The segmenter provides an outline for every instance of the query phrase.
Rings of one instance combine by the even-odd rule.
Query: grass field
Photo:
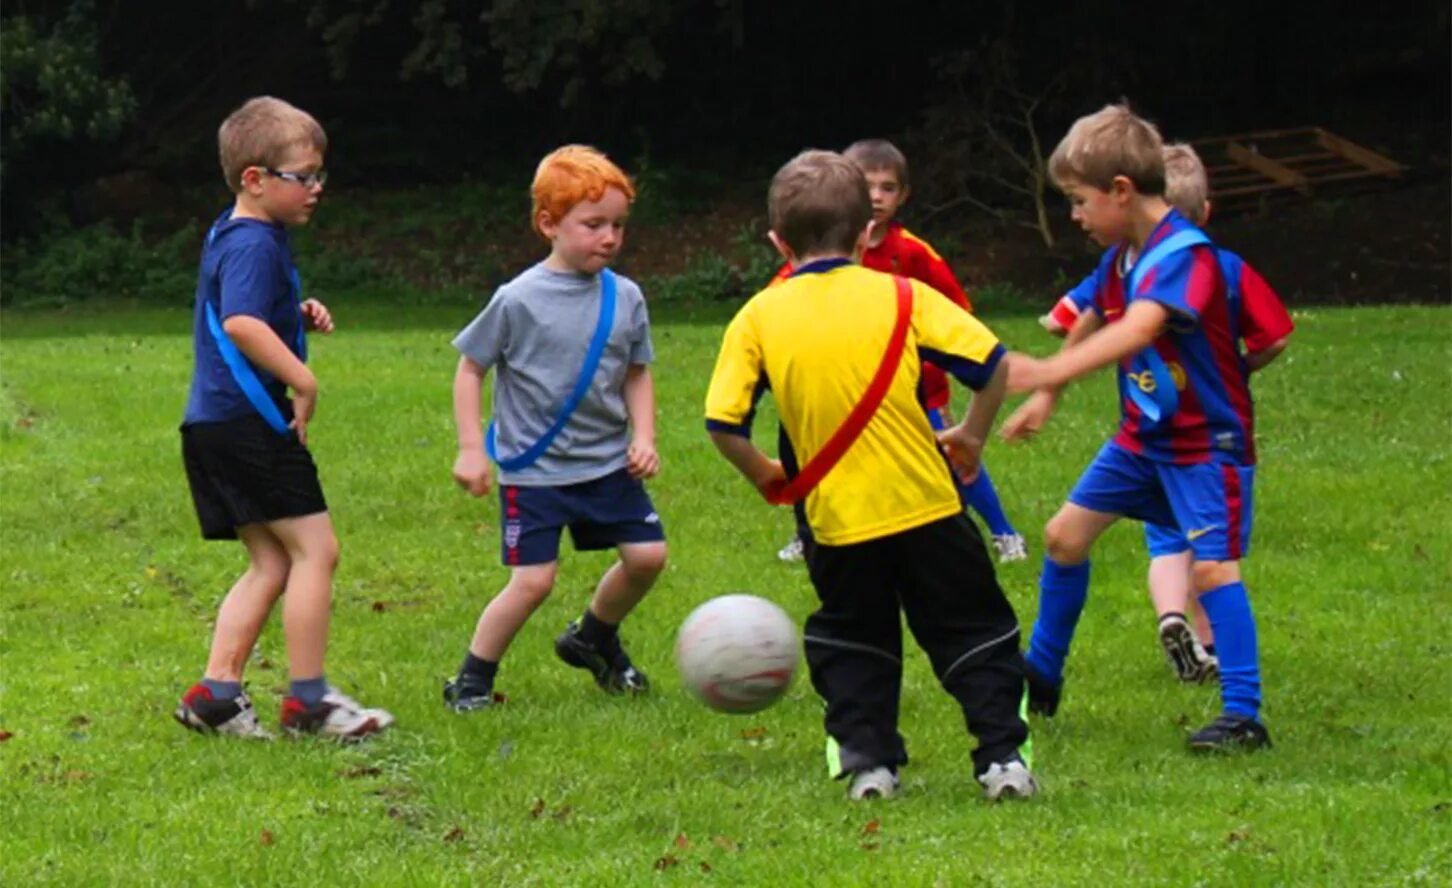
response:
[[[1262,465],[1247,582],[1257,606],[1273,751],[1242,758],[1192,759],[1183,738],[1218,711],[1214,688],[1177,685],[1156,646],[1138,527],[1119,526],[1102,543],[1059,717],[1033,723],[1041,798],[993,808],[980,802],[960,718],[915,648],[908,662],[902,726],[913,756],[898,800],[852,805],[824,773],[819,704],[802,674],[784,702],[758,716],[723,717],[694,704],[679,687],[671,657],[675,626],[701,600],[736,589],[766,595],[803,618],[815,600],[803,570],[775,562],[789,516],[765,507],[709,446],[700,409],[724,314],[678,309],[655,320],[663,472],[650,489],[670,533],[671,565],[623,634],[657,691],[640,701],[608,698],[551,656],[552,635],[581,608],[606,556],[565,554],[557,592],[519,637],[500,674],[507,705],[465,717],[444,710],[439,686],[458,664],[479,609],[503,583],[494,500],[472,501],[451,484],[450,337],[473,309],[355,307],[332,299],[340,333],[314,342],[313,363],[324,385],[312,440],[342,544],[328,676],[399,718],[393,733],[353,749],[304,740],[255,745],[190,735],[169,718],[178,694],[201,674],[217,601],[243,566],[240,546],[200,541],[182,473],[176,429],[191,364],[186,311],[99,309],[68,313],[10,313],[3,317],[0,490],[0,884],[963,885],[1445,885],[1452,877],[1452,523],[1452,312],[1429,307],[1301,311],[1293,349],[1258,382]],[[1034,617],[1040,529],[1114,424],[1111,380],[1081,384],[1046,435],[1028,448],[990,447],[987,463],[1033,554],[1001,575],[1025,625]],[[250,692],[271,724],[286,683],[281,631],[274,620],[249,667]],[[1044,353],[1053,347],[1026,316],[995,323],[1008,343]]]

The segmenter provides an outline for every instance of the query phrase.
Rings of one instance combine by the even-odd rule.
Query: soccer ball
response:
[[[776,604],[754,595],[732,594],[711,599],[694,610],[682,624],[676,644],[676,662],[688,692],[714,710],[730,713],[752,713],[767,708],[783,695],[791,683],[798,660],[798,636],[792,619]]]

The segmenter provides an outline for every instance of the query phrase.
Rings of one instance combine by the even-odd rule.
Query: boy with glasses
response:
[[[287,228],[308,223],[323,192],[326,136],[314,117],[281,100],[261,96],[250,100],[228,117],[219,130],[220,160],[226,182],[237,198],[208,232],[202,255],[194,312],[194,369],[181,432],[184,463],[204,539],[241,539],[250,563],[221,604],[204,678],[185,693],[174,714],[179,723],[198,732],[268,739],[241,684],[244,665],[277,598],[286,592],[283,613],[290,685],[280,712],[285,730],[354,741],[388,727],[394,718],[384,710],[366,708],[329,686],[323,674],[333,577],[339,548],[306,438],[318,395],[317,381],[307,366],[305,330],[330,334],[334,326],[328,309],[316,299],[302,299],[300,280],[292,261]]]

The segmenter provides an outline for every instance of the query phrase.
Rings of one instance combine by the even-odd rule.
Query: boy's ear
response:
[[[1111,180],[1109,192],[1116,199],[1126,199],[1138,192],[1131,180],[1127,177],[1122,175],[1117,175]]]
[[[791,247],[773,230],[769,230],[767,236],[772,245],[787,263],[794,266],[796,262],[795,254]]]
[[[901,197],[899,203],[899,205],[905,204],[910,198],[912,191],[911,186],[904,185],[901,189]]]
[[[1208,198],[1204,202],[1201,223],[1200,223],[1202,227],[1210,221],[1212,210],[1212,203]]]
[[[260,167],[256,166],[249,166],[244,168],[240,175],[240,180],[239,185],[242,190],[251,190],[260,187],[263,173]]]
[[[547,209],[541,209],[536,216],[536,228],[543,237],[549,240],[553,239],[556,233],[558,225]]]

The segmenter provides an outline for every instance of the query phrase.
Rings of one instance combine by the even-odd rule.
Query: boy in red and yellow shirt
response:
[[[869,186],[874,228],[860,262],[866,268],[904,276],[924,282],[969,313],[972,304],[946,261],[924,240],[908,230],[894,217],[910,195],[907,161],[901,151],[887,140],[869,139],[855,142],[842,153],[862,169]],[[991,542],[1001,562],[1024,560],[1027,556],[1024,538],[1014,528],[1005,513],[986,467],[982,467],[972,483],[959,483],[960,499],[977,513],[989,527]],[[918,395],[934,429],[942,430],[952,424],[949,386],[945,372],[930,362],[923,363]],[[777,554],[784,561],[800,560],[806,529],[798,515],[798,535]],[[777,284],[794,274],[790,263],[780,270],[771,283]]]

